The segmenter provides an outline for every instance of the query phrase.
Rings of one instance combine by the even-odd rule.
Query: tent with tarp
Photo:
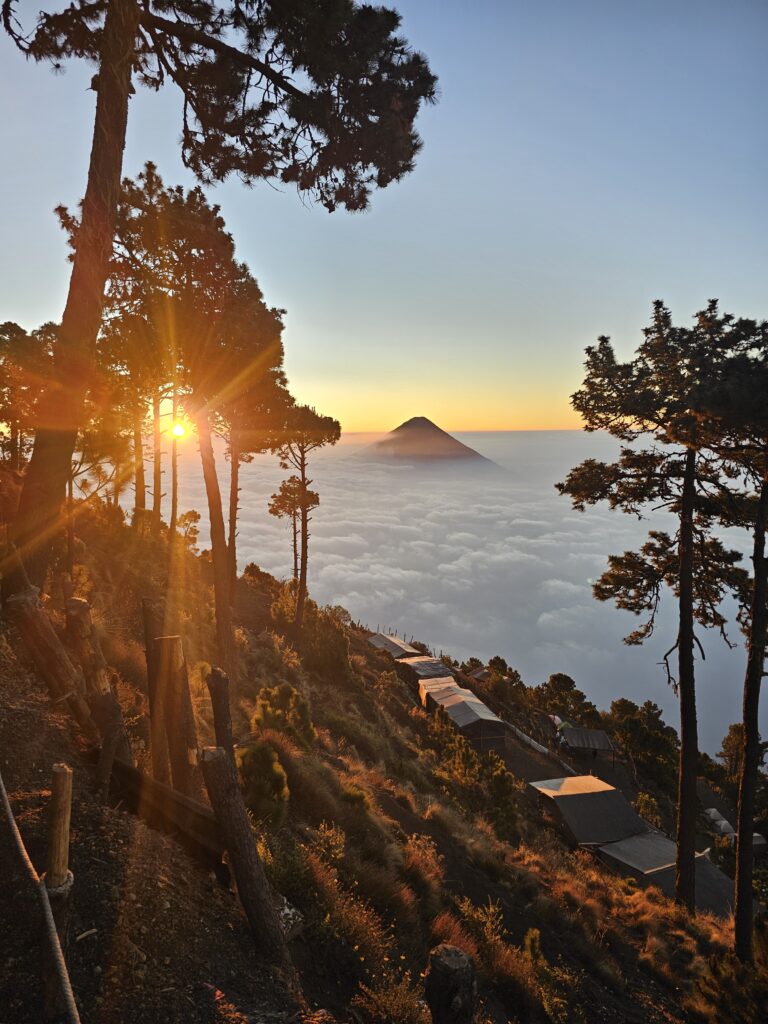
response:
[[[421,652],[395,635],[389,634],[376,633],[368,638],[368,642],[371,646],[384,651],[396,659],[418,656],[420,656]]]
[[[573,776],[565,778],[530,783],[541,798],[549,799],[562,825],[578,845],[599,846],[625,839],[649,830],[649,826],[634,810],[623,795],[612,786],[593,776]]]
[[[442,678],[449,677],[454,678],[451,670],[447,664],[441,660],[426,656],[421,655],[399,658],[396,662],[396,669],[399,675],[407,682],[416,687],[420,680],[430,678]]]
[[[482,754],[492,750],[503,752],[506,748],[507,725],[496,715],[472,692],[454,685],[427,693],[427,699],[437,708],[441,708],[458,731],[465,736],[476,750]]]

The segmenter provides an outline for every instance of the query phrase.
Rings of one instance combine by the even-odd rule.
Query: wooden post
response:
[[[257,851],[256,844],[237,779],[233,760],[222,747],[207,747],[202,750],[201,765],[212,807],[218,821],[236,881],[239,897],[255,939],[263,955],[291,975],[293,971],[289,954],[281,929],[276,909],[272,901],[270,887]]]
[[[52,791],[48,823],[48,846],[47,869],[43,876],[62,950],[66,954],[71,892],[74,878],[68,867],[73,772],[66,764],[57,764],[53,766]],[[44,1011],[46,1020],[51,1021],[61,1017],[67,1008],[49,938],[46,933],[41,942],[44,995]]]
[[[189,688],[188,677],[181,636],[158,636],[154,641],[157,660],[158,682],[158,696],[162,695],[167,741],[174,788],[187,796],[199,798],[202,792],[202,787],[197,760],[197,740],[194,716]]]
[[[229,679],[225,672],[219,668],[213,667],[206,680],[211,700],[213,713],[215,734],[217,746],[221,747],[232,757],[234,752],[234,744],[229,697]]]
[[[150,713],[150,748],[152,763],[152,773],[155,780],[166,784],[170,783],[169,753],[166,735],[164,709],[164,694],[158,692],[159,681],[157,652],[155,645],[155,638],[164,634],[163,613],[161,603],[148,598],[143,598],[142,603],[147,669],[147,685]]]
[[[87,693],[108,694],[111,688],[109,670],[98,639],[94,631],[90,607],[83,598],[71,597],[66,600],[65,607],[68,641],[83,669]]]

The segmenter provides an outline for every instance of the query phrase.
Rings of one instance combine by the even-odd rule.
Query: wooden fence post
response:
[[[158,684],[158,696],[162,695],[167,741],[174,788],[185,795],[198,799],[203,792],[198,765],[197,738],[186,665],[181,637],[176,635],[155,637],[155,651],[157,658]]]
[[[207,747],[202,750],[201,765],[212,807],[222,831],[223,840],[228,851],[237,886],[239,897],[257,944],[264,955],[292,976],[293,969],[269,886],[256,846],[255,840],[239,786],[232,757],[222,747]]]
[[[48,846],[47,869],[43,877],[63,954],[66,953],[71,891],[74,877],[69,869],[69,846],[73,771],[66,764],[57,764],[53,766],[52,791],[48,823]],[[42,939],[44,999],[44,1009],[46,1020],[55,1020],[67,1010],[59,974],[47,934]]]
[[[211,700],[214,722],[214,727],[217,746],[222,747],[230,756],[234,756],[234,744],[229,696],[229,678],[221,668],[213,667],[206,680]]]
[[[155,643],[155,638],[165,633],[161,603],[148,598],[142,598],[142,612],[144,628],[148,692],[150,715],[150,748],[153,778],[157,781],[170,784],[169,752],[166,734],[164,707],[164,694],[159,691],[158,655]]]

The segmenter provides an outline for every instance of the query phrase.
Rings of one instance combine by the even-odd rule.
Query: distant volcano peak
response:
[[[416,416],[402,423],[379,441],[369,446],[363,453],[369,457],[379,459],[426,462],[456,460],[490,463],[486,458],[473,449],[462,443],[424,416]]]

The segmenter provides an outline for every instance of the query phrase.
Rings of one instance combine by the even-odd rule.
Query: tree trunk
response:
[[[230,573],[221,495],[216,469],[209,422],[207,412],[203,409],[196,417],[201,459],[209,513],[217,639],[220,659],[225,672],[236,685],[234,670],[234,647],[230,603]]]
[[[13,540],[35,585],[41,585],[47,572],[77,435],[83,419],[84,398],[94,377],[96,341],[101,324],[104,290],[112,249],[120,187],[132,68],[134,63],[139,11],[135,0],[110,0],[106,10],[99,66],[96,109],[88,178],[66,305],[54,350],[54,376],[37,404],[35,441],[16,519],[13,525]],[[18,578],[13,581],[15,591],[21,592],[23,585]]]
[[[144,462],[143,437],[143,410],[137,393],[135,400],[133,426],[133,448],[135,489],[134,506],[134,521],[136,525],[146,509],[146,488]]]
[[[753,955],[752,937],[753,933],[753,823],[756,789],[760,758],[760,744],[758,714],[760,693],[766,650],[766,635],[768,631],[768,560],[765,556],[765,535],[768,524],[768,480],[764,480],[761,488],[753,536],[753,588],[751,601],[748,658],[743,691],[743,742],[737,824],[735,906],[734,936],[736,954],[742,962],[751,962]]]
[[[294,622],[294,628],[297,638],[301,632],[307,593],[307,570],[309,533],[308,528],[309,514],[307,506],[307,498],[306,457],[302,450],[300,458],[301,502],[300,514],[301,520],[301,544],[299,578],[296,608]]]
[[[178,514],[178,444],[176,435],[172,431],[171,470],[171,507],[169,525],[170,538],[172,543],[176,533]],[[174,384],[172,400],[172,423],[175,428],[178,412],[178,400],[176,387]]]
[[[298,549],[298,537],[299,533],[298,514],[296,510],[294,510],[291,517],[292,525],[293,555],[293,579],[298,582],[299,574]]]
[[[234,743],[229,694],[229,681],[225,673],[217,667],[213,667],[206,680],[211,700],[213,715],[216,744],[227,752],[229,756],[234,756]]]
[[[74,514],[73,481],[71,468],[67,484],[67,498],[66,521],[67,546],[66,565],[66,570],[71,578],[73,574],[75,551]]]
[[[258,852],[237,779],[233,759],[220,747],[205,747],[202,754],[201,764],[212,807],[221,828],[236,880],[239,897],[255,939],[263,955],[287,972],[292,975],[292,965],[272,899],[270,889]]]
[[[230,435],[230,464],[231,468],[229,498],[228,551],[231,603],[234,601],[234,594],[237,578],[237,562],[236,541],[239,493],[240,443],[239,435],[236,429],[232,429]]]
[[[154,530],[159,530],[161,523],[162,501],[162,441],[160,411],[160,393],[158,389],[153,393],[152,400],[153,422],[153,491],[152,522]]]
[[[697,798],[696,787],[698,763],[698,745],[695,691],[694,650],[693,581],[694,547],[693,525],[695,496],[696,451],[691,449],[686,454],[680,514],[679,547],[679,584],[678,682],[680,707],[680,743],[677,821],[677,852],[675,890],[675,899],[693,912],[695,909],[695,829],[697,813]]]

